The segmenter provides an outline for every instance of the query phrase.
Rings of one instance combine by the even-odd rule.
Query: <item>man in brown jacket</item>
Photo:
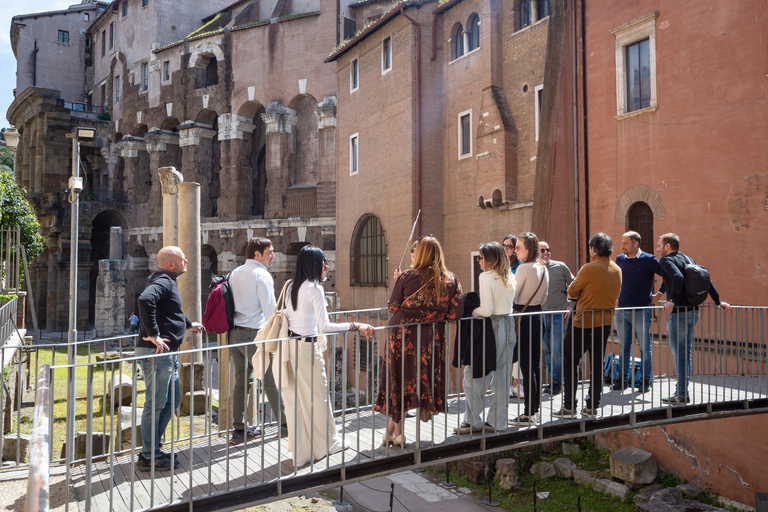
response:
[[[590,393],[585,399],[585,406],[581,412],[583,417],[595,417],[601,401],[603,356],[607,338],[611,332],[612,317],[621,289],[622,273],[617,264],[610,259],[613,250],[611,238],[606,233],[599,233],[592,236],[588,243],[591,262],[584,265],[568,288],[568,300],[578,300],[572,329],[567,329],[563,345],[563,382],[564,386],[563,405],[559,411],[553,412],[553,417],[568,418],[576,418],[575,409],[577,402],[575,395],[575,382],[576,368],[585,352],[589,350],[591,357],[591,378]]]

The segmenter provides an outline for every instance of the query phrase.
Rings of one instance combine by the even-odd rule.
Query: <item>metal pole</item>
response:
[[[67,427],[67,461],[70,462],[74,459],[75,397],[75,373],[74,366],[76,358],[76,350],[77,332],[76,328],[77,314],[77,278],[78,256],[79,208],[79,191],[70,188],[71,216],[70,259],[69,327],[68,336],[68,376]],[[79,143],[76,134],[66,134],[72,141],[72,177],[79,178]]]

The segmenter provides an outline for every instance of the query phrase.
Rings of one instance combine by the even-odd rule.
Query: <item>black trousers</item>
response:
[[[524,403],[524,415],[529,416],[539,412],[540,402],[540,385],[541,381],[540,368],[541,346],[541,315],[536,314],[520,316],[516,319],[520,325],[518,344],[519,350],[519,365],[522,373],[525,396]],[[537,305],[527,307],[526,313],[541,311],[541,307]]]
[[[603,382],[602,368],[606,342],[611,330],[611,325],[582,328],[567,329],[564,337],[563,348],[563,380],[564,388],[563,407],[567,409],[574,409],[577,403],[575,396],[577,368],[585,352],[589,351],[591,359],[591,373],[590,394],[587,398],[586,408],[596,408],[600,406]]]

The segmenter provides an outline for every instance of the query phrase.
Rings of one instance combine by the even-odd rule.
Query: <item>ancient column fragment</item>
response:
[[[183,310],[190,319],[199,322],[202,318],[201,289],[201,236],[200,213],[200,184],[188,182],[178,183],[179,213],[179,219],[178,226],[179,230],[178,245],[184,253],[188,261],[187,272],[178,279],[178,283],[182,299]],[[202,347],[202,334],[187,331],[181,346],[182,351],[193,349],[198,349]],[[202,354],[198,352],[192,357],[188,354],[181,353],[181,363],[202,362]]]
[[[179,206],[178,197],[178,192],[179,184],[183,182],[183,176],[175,168],[171,166],[158,169],[162,191],[163,201],[163,246],[178,246],[178,210]]]
[[[110,242],[109,259],[114,261],[115,260],[123,260],[122,243],[122,227],[118,226],[110,227]]]

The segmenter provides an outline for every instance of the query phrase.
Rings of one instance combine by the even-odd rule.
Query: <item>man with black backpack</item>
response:
[[[706,300],[708,294],[714,302],[727,312],[731,309],[730,304],[720,301],[719,295],[705,267],[698,265],[689,257],[679,251],[680,238],[672,232],[659,236],[657,244],[664,285],[668,299],[663,308],[668,313],[667,322],[667,332],[677,371],[677,385],[675,394],[667,398],[662,398],[662,402],[672,405],[689,403],[688,385],[691,366],[691,353],[694,330],[699,318],[698,306]]]
[[[262,433],[261,429],[255,426],[248,426],[245,412],[253,371],[251,360],[257,347],[252,343],[256,335],[275,310],[276,304],[273,279],[267,268],[271,266],[274,258],[273,244],[269,239],[256,237],[250,240],[246,249],[247,259],[245,263],[232,271],[228,278],[234,304],[234,328],[228,332],[229,345],[242,345],[232,346],[229,350],[234,368],[234,388],[232,393],[233,427],[232,444],[238,444],[260,437]],[[280,393],[274,381],[271,370],[273,354],[269,354],[269,366],[264,374],[263,385],[273,416],[279,415],[280,437],[288,436]]]

